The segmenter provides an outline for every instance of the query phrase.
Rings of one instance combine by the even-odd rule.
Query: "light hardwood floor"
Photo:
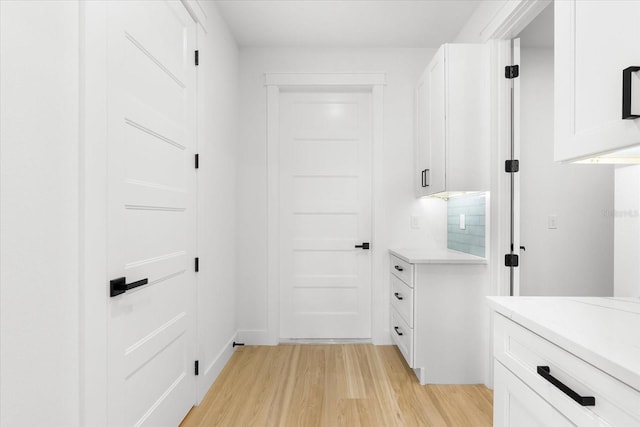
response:
[[[492,426],[492,392],[483,385],[438,385],[420,386],[415,376],[395,347],[365,344],[329,345],[282,345],[270,347],[239,347],[200,405],[192,409],[180,427],[211,426],[350,426]]]

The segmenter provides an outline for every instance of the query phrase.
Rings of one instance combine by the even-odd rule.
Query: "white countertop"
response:
[[[487,264],[487,260],[488,259],[456,251],[450,250],[437,250],[415,249],[390,249],[389,252],[393,255],[409,263],[416,264]]]
[[[488,297],[491,308],[537,334],[558,345],[589,363],[608,373],[619,380],[640,391],[640,298],[558,297]]]

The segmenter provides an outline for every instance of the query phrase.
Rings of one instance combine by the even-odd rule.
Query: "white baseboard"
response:
[[[236,332],[213,360],[213,361],[202,370],[200,372],[200,376],[198,383],[197,403],[199,404],[215,381],[224,367],[225,367],[234,352],[233,343],[237,338],[238,333]]]
[[[372,341],[373,345],[393,345],[393,342],[390,333],[389,329],[386,329],[381,332],[381,333],[375,335]]]
[[[237,341],[241,342],[247,345],[258,345],[271,346],[279,344],[273,341],[269,334],[267,330],[239,330],[237,336],[238,336]]]

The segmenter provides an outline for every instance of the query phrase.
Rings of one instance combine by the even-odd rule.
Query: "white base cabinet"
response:
[[[501,314],[495,313],[493,317],[494,329],[494,426],[562,426],[566,425],[587,426],[640,426],[640,392],[571,353],[563,348],[533,332]]]
[[[485,370],[487,349],[484,344],[488,337],[488,311],[484,302],[483,278],[487,268],[487,264],[410,263],[391,255],[390,334],[409,366],[413,369],[421,384],[476,384],[485,382]]]

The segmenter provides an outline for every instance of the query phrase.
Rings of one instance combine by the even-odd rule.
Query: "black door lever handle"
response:
[[[114,297],[134,288],[148,284],[148,277],[131,283],[126,283],[126,277],[119,277],[121,278],[114,279],[110,281],[110,297]]]
[[[364,242],[360,245],[355,245],[355,248],[360,248],[364,250],[369,250],[370,248],[370,243],[368,242]]]

